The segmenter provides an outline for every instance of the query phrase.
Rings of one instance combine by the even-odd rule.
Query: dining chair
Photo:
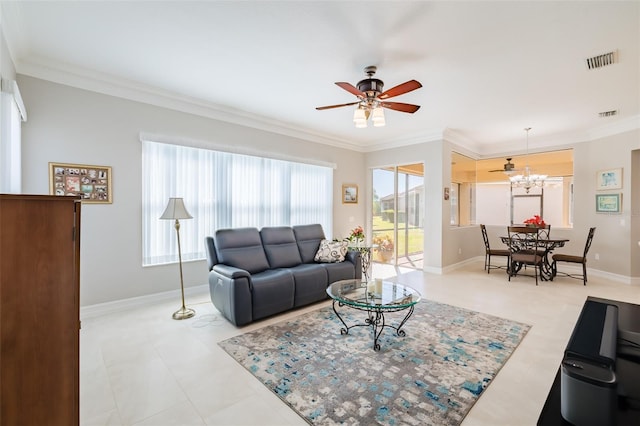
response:
[[[489,274],[491,269],[508,269],[508,260],[510,253],[508,249],[491,249],[489,239],[487,233],[486,227],[483,223],[480,226],[485,247],[485,261],[484,268]],[[507,265],[501,266],[491,264],[491,256],[498,256],[507,258]]]
[[[557,275],[577,279],[582,279],[585,286],[587,282],[587,271],[586,267],[587,259],[587,255],[593,239],[596,228],[592,226],[589,230],[584,250],[582,255],[573,255],[557,253],[552,256],[553,261],[552,264],[552,279]],[[557,272],[557,262],[564,262],[578,264],[582,264],[582,274],[575,273]]]
[[[524,226],[508,226],[509,250],[510,254],[508,272],[510,282],[512,276],[518,275],[518,273],[524,265],[525,269],[527,265],[534,267],[534,276],[536,284],[538,286],[538,277],[543,266],[544,256],[538,249],[540,240],[548,239],[548,233],[540,232],[540,228]]]
[[[538,227],[538,241],[547,240],[550,238],[551,227],[550,223],[545,225],[541,227]],[[546,256],[547,254],[547,247],[541,244],[540,243],[536,249],[539,255]]]
[[[542,239],[548,239],[550,238],[551,226],[550,224],[546,224],[545,226],[537,228],[539,229],[539,238]]]

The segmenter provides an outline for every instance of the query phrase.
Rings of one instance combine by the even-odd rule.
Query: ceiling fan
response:
[[[490,171],[488,172],[500,172],[507,173],[514,172],[515,170],[515,164],[511,162],[512,158],[506,158],[507,162],[503,165],[503,169],[488,170]]]
[[[415,113],[421,106],[411,104],[395,102],[386,102],[387,99],[404,94],[422,87],[421,83],[415,80],[408,81],[383,92],[384,82],[373,77],[377,70],[377,66],[367,66],[364,71],[369,77],[358,82],[356,86],[346,82],[336,82],[335,84],[356,96],[358,100],[354,102],[320,107],[316,107],[317,111],[354,105],[358,105],[354,113],[354,121],[357,127],[366,127],[367,120],[371,115],[374,126],[384,126],[384,114],[382,108],[385,108],[407,113]]]

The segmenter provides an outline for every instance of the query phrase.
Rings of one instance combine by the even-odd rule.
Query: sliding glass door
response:
[[[373,169],[373,187],[372,226],[372,242],[375,247],[373,261],[418,268],[422,268],[424,240],[424,207],[424,168],[422,163],[413,164]]]

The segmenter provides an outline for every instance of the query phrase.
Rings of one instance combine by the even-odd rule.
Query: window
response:
[[[424,163],[415,163],[393,167],[373,168],[372,173],[373,205],[372,228],[372,243],[377,246],[374,251],[374,261],[412,267],[420,267],[423,257],[424,237]]]
[[[182,197],[193,219],[181,221],[180,235],[183,260],[205,259],[204,237],[212,235],[219,228],[278,226],[319,223],[328,234],[332,230],[333,198],[333,171],[331,167],[306,164],[288,161],[147,141],[143,141],[142,159],[143,163],[142,208],[142,250],[143,266],[147,266],[177,261],[178,255],[174,227],[165,221],[159,219],[170,197]]]
[[[0,128],[1,132],[0,139],[0,192],[7,193],[21,193],[21,122],[26,120],[26,112],[16,81],[2,80],[1,104],[0,109],[1,114],[0,118],[1,124]]]

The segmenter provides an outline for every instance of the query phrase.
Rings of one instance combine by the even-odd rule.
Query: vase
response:
[[[391,250],[377,250],[376,253],[376,258],[379,262],[388,263],[390,262],[393,256],[393,251]]]

